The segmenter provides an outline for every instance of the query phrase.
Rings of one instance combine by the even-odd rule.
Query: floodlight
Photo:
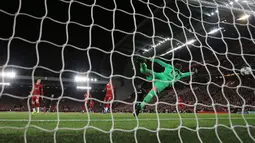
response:
[[[184,47],[187,45],[189,45],[195,42],[197,40],[193,39],[184,44],[173,49],[172,49],[167,52],[163,54],[160,55],[163,56],[164,56],[175,51]]]
[[[217,32],[223,28],[219,28],[211,30],[208,34],[213,34]]]
[[[0,85],[10,86],[10,83],[0,83]]]
[[[83,86],[77,86],[77,90],[78,89],[91,90],[92,88],[91,87]]]
[[[238,19],[236,20],[246,20],[251,16],[246,14],[242,16]]]
[[[14,72],[1,72],[0,75],[1,76],[5,78],[15,78],[16,77],[16,73]]]

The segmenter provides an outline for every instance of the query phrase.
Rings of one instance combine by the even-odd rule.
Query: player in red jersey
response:
[[[104,102],[108,102],[112,100],[113,96],[114,85],[113,87],[110,82],[108,82],[105,88],[106,94],[104,98]],[[110,106],[110,104],[109,103],[105,103],[104,108],[104,113],[107,113]]]
[[[33,111],[32,113],[34,114],[35,112],[39,113],[39,109],[40,105],[39,101],[40,95],[43,95],[43,86],[41,84],[41,79],[38,79],[36,83],[35,83],[33,88],[30,93],[32,94],[32,102],[31,100]]]
[[[87,107],[89,106],[86,106],[90,98],[92,98],[91,94],[88,92],[87,91],[84,95],[84,112],[88,111],[87,110]]]
[[[89,111],[92,112],[93,110],[94,105],[94,101],[92,100],[90,100],[89,105]]]
[[[182,110],[184,106],[183,101],[182,103],[182,98],[180,97],[178,97],[178,107],[179,113],[181,109]]]

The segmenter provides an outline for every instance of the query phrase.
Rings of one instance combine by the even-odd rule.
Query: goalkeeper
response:
[[[146,79],[148,80],[152,80],[154,75],[155,80],[156,78],[157,80],[158,81],[154,81],[154,88],[151,89],[145,97],[141,103],[137,103],[135,107],[135,111],[134,116],[139,114],[140,110],[144,108],[145,105],[149,103],[154,96],[155,96],[157,92],[158,94],[164,90],[165,88],[169,87],[174,83],[182,78],[190,76],[192,74],[194,74],[194,72],[188,72],[182,73],[179,69],[175,68],[171,65],[164,62],[158,59],[151,58],[150,61],[157,63],[163,67],[164,67],[164,71],[159,73],[153,71],[149,69],[147,69],[146,61],[143,59],[138,58],[136,61],[137,62],[140,64],[140,71],[141,73],[146,75]]]

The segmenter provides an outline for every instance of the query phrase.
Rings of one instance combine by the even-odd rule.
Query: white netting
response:
[[[138,130],[141,129],[156,134],[157,142],[161,142],[160,131],[176,131],[180,142],[184,142],[181,130],[186,129],[196,133],[198,140],[202,143],[201,130],[214,130],[218,141],[223,142],[218,131],[220,127],[224,127],[232,131],[238,141],[243,142],[236,130],[241,127],[246,129],[250,141],[255,141],[253,124],[248,121],[255,118],[244,116],[245,110],[254,108],[254,89],[253,84],[254,75],[251,71],[252,67],[254,39],[253,40],[254,24],[253,20],[255,0],[242,0],[217,0],[203,1],[193,0],[157,1],[133,0],[122,2],[114,0],[105,2],[93,0],[84,1],[72,0],[62,0],[54,2],[50,0],[43,0],[35,4],[20,0],[12,3],[5,3],[0,9],[1,16],[0,31],[0,39],[6,46],[6,50],[1,53],[3,58],[0,66],[2,73],[10,68],[31,71],[31,78],[34,84],[37,69],[40,69],[59,76],[52,80],[60,82],[61,91],[57,98],[46,96],[45,99],[56,101],[56,110],[57,118],[50,120],[33,119],[31,112],[29,112],[28,119],[1,119],[0,121],[19,122],[27,122],[26,126],[20,127],[12,126],[7,124],[0,126],[0,130],[11,129],[19,129],[24,130],[24,142],[28,142],[28,129],[33,127],[43,131],[53,133],[54,142],[57,142],[57,131],[83,131],[83,141],[87,142],[87,130],[92,129],[109,134],[109,142],[114,142],[113,132],[134,132],[134,140],[138,143]],[[124,90],[120,85],[119,89],[124,91],[116,93],[110,104],[118,103],[127,105],[134,110],[134,102],[129,102],[114,98],[122,94],[129,94],[135,91],[134,99],[137,99],[136,79],[148,82],[140,73],[139,68],[134,61],[134,57],[140,57],[146,58],[151,57],[160,59],[174,66],[176,61],[180,63],[183,70],[191,71],[196,63],[199,75],[191,75],[189,79],[176,82],[186,87],[182,89],[173,84],[168,96],[172,100],[155,96],[154,103],[147,106],[155,108],[156,119],[140,119],[136,117],[132,119],[120,119],[120,121],[127,122],[135,121],[136,125],[133,129],[115,128],[115,121],[119,121],[114,117],[112,105],[110,109],[110,119],[90,119],[89,112],[86,120],[74,119],[66,120],[60,118],[60,111],[59,104],[64,99],[84,103],[83,99],[67,96],[63,79],[64,73],[70,73],[84,75],[94,75],[112,83],[114,78],[121,78],[132,83]],[[36,62],[30,65],[16,64],[14,59],[19,53],[12,54],[19,43],[13,47],[12,43],[17,40],[21,42],[34,45],[35,53],[33,58],[24,56],[23,60],[29,62],[30,58]],[[41,64],[40,47],[41,43],[51,47],[46,55],[57,49],[53,54],[58,53],[60,67],[56,69]],[[183,124],[183,118],[178,108],[177,99],[181,93],[184,99],[192,101],[183,105],[192,110],[195,117],[190,119],[194,122],[195,127],[190,127]],[[76,56],[87,56],[87,64],[81,63],[77,66],[88,65],[86,70],[76,70],[80,67],[70,68],[71,64],[75,65],[77,61],[72,62],[72,58],[66,59],[67,55],[66,50],[70,54],[76,54],[67,50],[72,49],[84,54]],[[215,118],[202,118],[206,120],[215,120],[214,126],[210,127],[201,125],[197,112],[200,108],[209,109],[214,113]],[[101,64],[92,62],[92,57],[101,58],[100,52],[110,57],[105,59],[109,61],[109,75],[101,73],[93,67]],[[27,97],[11,94],[5,91],[8,85],[3,85],[10,80],[2,77],[0,97],[5,96],[17,99],[27,100],[27,109],[31,111],[30,101],[31,96]],[[159,110],[169,106],[177,109],[178,117],[161,119]],[[60,126],[61,121],[66,122],[88,122],[83,128],[69,128]],[[232,122],[236,119],[231,114],[233,108],[240,109],[244,123],[239,125]],[[111,122],[111,130],[105,130],[91,125],[91,121]],[[164,127],[160,121],[164,120],[179,120],[179,124],[177,128]],[[52,122],[57,122],[53,130],[32,124],[32,122]],[[141,122],[157,120],[157,126],[155,130],[141,126]],[[29,30],[29,22],[19,21],[21,17],[37,21],[37,28]],[[250,70],[243,74],[248,74],[250,79],[245,79],[239,74],[244,64]],[[83,27],[87,36],[76,34],[73,27]],[[217,113],[219,108],[223,108],[228,116],[224,118],[219,118]],[[5,28],[6,24],[1,27],[2,21],[12,21],[6,25],[13,28]],[[130,59],[124,62],[115,55]],[[228,120],[229,126],[218,121],[221,120]],[[44,63],[54,63],[56,59],[50,59]],[[108,33],[107,37],[100,36],[102,31]],[[96,98],[92,99],[98,103],[106,103]],[[100,29],[95,36],[92,32],[96,28]],[[106,41],[107,45],[94,44]],[[47,28],[54,32],[50,33],[44,32]],[[22,32],[20,25],[27,26]],[[27,37],[26,32],[34,33]],[[75,39],[82,41],[87,41],[75,43]],[[121,67],[119,72],[115,72],[119,66]],[[249,98],[243,95],[249,93]],[[155,64],[151,63],[152,70]],[[120,18],[125,14],[125,18]],[[48,22],[53,23],[48,26]],[[21,63],[18,58],[17,63]],[[234,78],[229,80],[229,76]],[[91,83],[87,81],[87,86]],[[153,81],[157,80],[154,76]],[[125,72],[128,66],[129,70]],[[154,83],[150,84],[154,87]]]

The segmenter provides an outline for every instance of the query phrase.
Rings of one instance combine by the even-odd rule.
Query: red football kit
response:
[[[108,83],[105,88],[106,92],[106,94],[104,100],[104,101],[108,101],[112,100],[113,96],[113,92],[114,86],[112,86],[112,85]]]
[[[32,95],[32,101],[36,101],[34,100],[39,99],[40,95],[43,95],[43,86],[40,84],[35,83],[34,85],[34,89]]]
[[[184,107],[183,103],[182,102],[182,98],[180,97],[178,97],[178,108],[180,109]]]
[[[108,83],[105,88],[106,92],[106,94],[104,98],[104,102],[108,102],[108,101],[112,100],[113,96],[113,92],[114,86],[113,86],[109,83]],[[109,107],[110,109],[110,104],[105,103],[104,107],[107,108],[107,111]]]

